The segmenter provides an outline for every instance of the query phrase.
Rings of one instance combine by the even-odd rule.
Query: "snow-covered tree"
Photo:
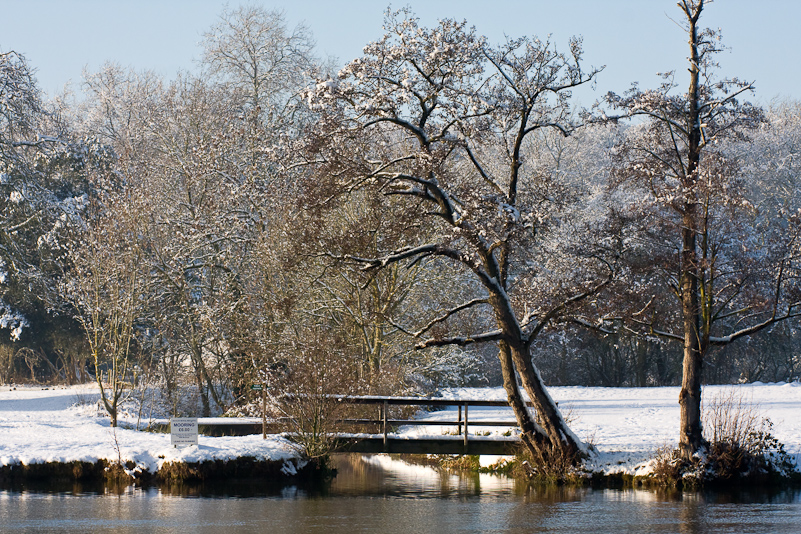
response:
[[[679,4],[689,39],[689,88],[685,94],[675,94],[674,72],[663,74],[664,82],[657,90],[642,90],[635,86],[623,96],[610,93],[606,102],[629,115],[643,117],[643,122],[630,128],[618,147],[613,202],[629,221],[623,232],[629,271],[627,292],[641,304],[628,315],[630,327],[645,335],[655,335],[681,342],[684,348],[682,386],[679,401],[681,407],[680,452],[687,459],[704,446],[701,422],[702,367],[713,347],[725,345],[799,314],[799,294],[791,286],[798,264],[799,221],[795,214],[761,216],[737,160],[729,147],[755,130],[764,119],[760,108],[739,99],[752,90],[752,84],[735,79],[717,79],[715,55],[721,48],[719,32],[701,28],[698,21],[705,6],[704,0],[681,0]],[[675,307],[666,301],[671,292],[676,298]]]
[[[311,75],[318,69],[318,63],[313,54],[315,43],[311,32],[305,25],[299,25],[292,29],[288,28],[283,12],[268,9],[255,5],[243,5],[234,10],[226,7],[216,24],[204,34],[202,63],[212,77],[245,94],[248,109],[258,115],[281,114],[290,99],[309,82]]]
[[[105,145],[111,147],[130,168],[123,170],[129,177],[147,173],[145,163],[154,152],[151,117],[157,110],[159,100],[164,90],[163,81],[152,72],[147,71],[137,72],[114,63],[106,63],[96,72],[84,72],[84,89],[88,97],[72,111],[72,121],[86,133]]]
[[[460,275],[474,278],[476,291],[466,300],[441,309],[434,305],[414,317],[417,325],[403,327],[420,338],[419,348],[497,343],[505,387],[520,426],[524,443],[541,459],[554,454],[574,458],[586,451],[585,445],[569,430],[531,361],[530,344],[550,322],[575,303],[597,292],[609,280],[609,266],[601,259],[602,249],[581,220],[568,230],[560,217],[566,208],[562,185],[527,162],[527,150],[535,135],[550,128],[568,135],[576,126],[569,103],[570,89],[593,80],[596,70],[584,71],[580,65],[581,41],[571,40],[569,53],[559,53],[550,42],[521,37],[492,47],[463,21],[443,20],[434,28],[422,28],[408,10],[387,13],[384,37],[364,48],[365,56],[348,63],[335,79],[321,80],[309,97],[313,107],[322,117],[315,130],[323,134],[315,156],[333,194],[357,201],[362,193],[384,199],[388,214],[398,212],[393,232],[377,241],[376,255],[366,257],[346,252],[345,247],[330,253],[371,273],[395,264],[414,264],[433,257]],[[440,326],[448,325],[467,311],[486,318],[471,326],[495,325],[488,330],[437,335]],[[535,405],[536,417],[526,409],[516,376]],[[565,241],[547,238],[561,233]],[[450,288],[437,288],[446,296]]]
[[[23,56],[14,52],[0,53],[0,328],[10,331],[12,339],[19,339],[26,327],[36,334],[34,338],[23,339],[49,351],[53,345],[49,330],[57,326],[63,333],[62,338],[69,337],[72,326],[65,318],[57,290],[58,280],[63,272],[64,239],[72,225],[79,221],[90,191],[86,176],[89,169],[106,166],[113,158],[107,148],[92,140],[78,138],[70,130],[63,116],[61,102],[43,102],[32,69]]]

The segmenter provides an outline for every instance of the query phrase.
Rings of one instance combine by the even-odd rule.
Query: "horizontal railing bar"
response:
[[[449,399],[425,397],[400,397],[378,396],[331,396],[332,400],[342,403],[353,404],[375,404],[404,405],[427,406],[462,406],[509,407],[508,401],[496,400],[475,399],[469,400]],[[529,401],[527,406],[533,406]]]
[[[394,420],[388,419],[387,423],[391,425],[432,426],[452,426],[463,425],[463,421],[449,421],[427,420]],[[517,421],[492,421],[470,420],[469,423],[470,426],[494,426],[517,427]],[[383,423],[383,420],[360,419],[346,419],[340,420],[336,423],[362,425],[378,425]]]

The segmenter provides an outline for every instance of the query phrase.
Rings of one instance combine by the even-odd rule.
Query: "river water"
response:
[[[535,489],[507,477],[470,474],[454,475],[423,466],[413,466],[384,456],[362,457],[355,456],[338,458],[339,475],[328,485],[311,490],[292,487],[267,491],[249,486],[221,486],[150,489],[129,488],[118,493],[74,487],[60,491],[37,489],[0,490],[0,532],[25,533],[214,533],[219,534],[270,533],[399,533],[607,533],[801,533],[801,491],[773,493],[666,493],[638,490],[600,490],[568,488]]]

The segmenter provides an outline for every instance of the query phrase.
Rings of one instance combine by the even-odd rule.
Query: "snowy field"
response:
[[[623,471],[634,474],[641,470],[656,450],[665,446],[675,447],[678,442],[679,414],[679,387],[640,388],[555,387],[547,389],[560,407],[571,428],[581,439],[594,445],[599,453],[590,463],[588,467],[609,472]],[[705,399],[733,395],[753,404],[760,416],[768,418],[774,424],[773,433],[786,447],[787,452],[798,462],[801,457],[801,383],[753,384],[730,386],[705,386],[703,394]],[[469,408],[470,433],[503,433],[509,429],[495,427],[480,427],[480,420],[514,420],[511,408]],[[503,388],[464,388],[441,391],[444,398],[455,398],[506,400]],[[455,408],[446,411],[432,412],[421,417],[456,421]],[[433,427],[407,427],[403,433],[421,434],[434,432]],[[453,432],[456,428],[447,428],[443,430]]]
[[[48,388],[24,386],[0,386],[0,465],[57,461],[131,460],[154,473],[162,462],[177,461],[194,462],[209,459],[229,459],[240,455],[275,460],[296,458],[297,454],[286,439],[274,436],[264,441],[260,435],[237,437],[199,437],[199,445],[176,449],[170,446],[170,435],[141,432],[127,428],[110,429],[108,417],[98,410],[99,397],[96,385]],[[676,446],[679,420],[678,388],[616,388],[554,387],[549,390],[578,436],[594,444],[599,453],[592,461],[590,468],[636,473],[659,447]],[[801,457],[801,383],[785,384],[754,384],[734,386],[707,386],[704,391],[705,399],[732,393],[755,405],[759,413],[774,422],[773,432],[797,462]],[[509,429],[495,427],[480,427],[480,420],[514,420],[510,409],[504,408],[470,408],[470,433],[501,434]],[[442,396],[448,398],[493,399],[504,400],[502,388],[444,390]],[[454,432],[456,427],[402,427],[403,435]],[[456,420],[455,408],[448,410],[419,414],[420,418],[447,420]],[[121,423],[133,424],[136,420],[123,417]],[[490,463],[492,459],[486,458],[481,463]]]
[[[0,386],[0,465],[80,461],[94,462],[99,459],[132,461],[153,474],[163,462],[196,462],[209,459],[230,459],[239,456],[248,456],[269,460],[285,460],[297,458],[298,454],[287,440],[274,436],[264,440],[261,435],[238,437],[213,437],[199,436],[198,445],[175,449],[170,445],[170,434],[148,433],[125,428],[110,429],[108,416],[98,409],[99,391],[95,383],[80,386],[48,388],[24,386]],[[135,423],[135,419],[120,417],[120,424]],[[286,463],[285,468],[291,472],[295,467]]]

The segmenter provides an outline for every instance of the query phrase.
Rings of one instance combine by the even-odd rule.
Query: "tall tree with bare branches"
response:
[[[329,253],[359,266],[368,273],[396,264],[414,265],[433,257],[460,275],[475,278],[475,294],[463,302],[440,309],[433,294],[431,306],[413,318],[417,326],[402,325],[406,331],[420,339],[418,348],[497,343],[507,396],[522,430],[522,440],[537,457],[547,458],[560,453],[576,459],[588,450],[566,424],[531,360],[530,345],[543,329],[573,305],[596,292],[609,281],[610,265],[602,260],[602,246],[587,246],[577,231],[586,229],[579,220],[568,230],[571,223],[561,217],[569,208],[559,184],[526,163],[526,152],[535,135],[550,128],[567,135],[577,126],[569,104],[570,89],[591,81],[598,70],[584,70],[581,65],[581,42],[572,39],[568,53],[559,53],[550,42],[521,37],[492,47],[463,21],[443,20],[434,28],[423,28],[408,10],[387,13],[385,37],[365,47],[365,56],[349,63],[336,78],[321,81],[309,99],[322,118],[316,128],[322,134],[315,157],[333,190],[328,192],[356,201],[364,193],[385,198],[388,213],[400,209],[397,232],[378,241],[380,254],[366,258],[348,252],[345,246]],[[478,329],[494,323],[488,330],[451,334],[445,326],[464,313],[483,315],[488,320],[471,323]],[[567,278],[552,277],[559,263],[572,265]],[[528,412],[518,382],[518,376],[537,413]]]
[[[686,94],[675,94],[674,72],[663,74],[664,82],[658,90],[641,90],[636,86],[623,96],[610,93],[606,102],[629,115],[643,117],[644,121],[632,128],[617,150],[616,192],[628,198],[626,210],[632,228],[638,228],[630,250],[650,259],[643,266],[652,273],[640,287],[650,295],[630,318],[633,328],[644,334],[677,340],[683,344],[683,373],[679,402],[681,410],[679,449],[682,457],[689,459],[704,446],[701,418],[702,367],[711,350],[770,327],[777,322],[800,315],[798,293],[791,288],[798,265],[799,222],[796,216],[774,218],[769,224],[773,229],[757,228],[757,215],[735,158],[730,158],[725,146],[728,141],[742,140],[764,120],[761,109],[741,99],[753,90],[753,84],[736,79],[717,79],[715,55],[722,50],[719,32],[701,28],[699,20],[707,2],[700,0],[682,0],[678,3],[689,40],[689,85]],[[659,313],[660,295],[672,292],[677,298],[676,320],[672,323]],[[651,243],[647,252],[635,243]],[[646,287],[662,279],[661,288]]]

